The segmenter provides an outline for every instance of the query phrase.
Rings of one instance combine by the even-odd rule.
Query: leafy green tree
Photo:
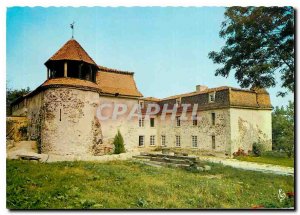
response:
[[[287,153],[288,157],[292,156],[294,152],[294,104],[293,102],[289,102],[289,103],[284,109],[283,105],[282,107],[276,107],[272,114],[272,133],[273,145],[273,149],[278,150],[283,150]]]
[[[220,37],[226,40],[226,43],[219,52],[211,51],[208,56],[214,63],[223,65],[223,67],[217,69],[215,73],[216,76],[220,75],[228,78],[231,71],[235,71],[235,77],[240,85],[245,88],[250,87],[262,87],[266,88],[276,86],[275,75],[279,72],[282,82],[282,88],[286,88],[287,92],[279,92],[278,95],[284,96],[288,92],[294,92],[294,11],[293,7],[228,7],[225,12],[225,21],[222,22],[221,29],[219,33]]]
[[[25,89],[12,89],[7,87],[6,90],[6,112],[7,116],[11,115],[11,103],[18,98],[27,94],[30,92],[30,88],[28,87]]]
[[[123,153],[125,152],[124,141],[124,140],[119,130],[118,131],[118,132],[115,137],[113,143],[115,147],[114,152],[114,154],[118,154]]]

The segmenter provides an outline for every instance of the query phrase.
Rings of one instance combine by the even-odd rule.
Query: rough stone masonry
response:
[[[131,152],[153,150],[159,147],[163,147],[207,152],[232,156],[237,150],[242,149],[247,152],[252,149],[253,142],[263,143],[267,150],[271,150],[272,146],[271,121],[271,112],[272,108],[268,92],[264,89],[257,88],[249,89],[241,89],[225,86],[214,88],[198,85],[195,91],[160,99],[149,97],[145,98],[138,89],[134,80],[134,73],[98,66],[76,40],[72,39],[65,43],[45,64],[47,71],[47,80],[27,95],[17,99],[12,105],[12,117],[22,117],[27,119],[27,139],[37,141],[39,152],[56,155],[103,155],[113,152],[113,140],[119,129],[123,137],[126,150]],[[128,120],[125,116],[121,116],[116,119],[99,120],[96,113],[102,103],[111,104],[124,104],[128,107],[128,111],[136,105],[140,108],[141,116]],[[159,112],[148,118],[144,115],[149,104],[156,104],[161,107],[167,103],[169,109],[178,107],[174,120],[168,113],[163,121]],[[190,108],[186,110],[188,120],[182,120],[183,104],[198,105],[195,115]]]

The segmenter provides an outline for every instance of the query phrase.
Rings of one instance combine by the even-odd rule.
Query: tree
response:
[[[294,104],[293,102],[289,102],[289,103],[284,109],[283,105],[282,107],[276,107],[273,112],[272,115],[272,133],[273,145],[273,149],[278,150],[284,150],[290,158],[293,155],[294,151]]]
[[[7,116],[11,115],[11,106],[12,102],[16,100],[16,99],[25,95],[29,93],[30,92],[30,88],[28,87],[25,89],[12,89],[7,87],[6,90],[6,112]]]
[[[265,88],[272,87],[276,85],[275,77],[276,73],[280,74],[282,85],[280,85],[288,91],[277,94],[283,96],[289,91],[294,93],[294,9],[291,7],[231,7],[226,9],[225,14],[225,21],[222,22],[221,29],[219,33],[220,38],[226,39],[225,46],[222,47],[220,52],[211,51],[208,56],[214,63],[223,65],[223,67],[217,69],[215,73],[216,76],[220,75],[224,77],[228,77],[231,71],[235,71],[235,77],[240,85],[245,88],[252,87],[261,87]]]
[[[125,152],[124,141],[122,136],[119,130],[118,131],[118,132],[115,137],[113,143],[115,147],[114,152],[116,154],[124,153]]]

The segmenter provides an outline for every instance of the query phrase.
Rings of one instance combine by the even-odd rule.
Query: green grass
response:
[[[270,164],[283,166],[290,167],[294,167],[294,158],[288,158],[284,153],[274,152],[266,152],[262,154],[263,155],[259,157],[251,156],[241,156],[234,158],[243,161],[253,162],[260,163]]]
[[[68,162],[46,163],[37,163],[26,161],[7,160],[7,209],[54,209],[111,208],[250,208],[256,205],[263,205],[269,208],[293,207],[294,203],[293,199],[280,202],[277,196],[279,189],[289,192],[294,192],[294,178],[290,176],[283,176],[240,170],[218,164],[211,164],[212,170],[208,172],[193,172],[181,169],[167,168],[158,168],[131,161],[116,161],[104,163],[88,162]]]

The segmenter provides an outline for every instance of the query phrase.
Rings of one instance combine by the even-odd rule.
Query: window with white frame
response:
[[[211,92],[213,93],[209,93],[209,102],[212,103],[210,102],[215,102],[215,92]]]
[[[178,135],[176,135],[176,145],[174,146],[178,147],[181,147],[181,137]]]
[[[198,146],[197,136],[193,135],[192,138],[192,146],[193,148],[197,148]]]
[[[155,146],[155,135],[151,135],[150,138],[150,146]]]
[[[139,145],[140,147],[144,146],[144,137],[145,136],[141,135],[139,137]]]
[[[166,136],[165,135],[161,135],[161,146],[166,146]]]
[[[139,119],[139,127],[144,127],[144,119],[145,118],[141,117]]]
[[[197,126],[198,123],[197,114],[195,115],[193,115],[192,120],[193,122],[193,126]]]
[[[180,120],[180,116],[176,116],[176,126],[180,126],[181,124]]]

